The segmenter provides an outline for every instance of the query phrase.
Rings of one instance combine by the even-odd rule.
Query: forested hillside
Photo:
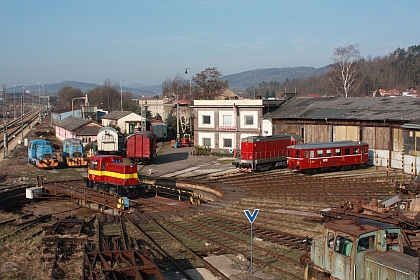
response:
[[[420,44],[406,48],[408,49],[400,48],[385,56],[372,58],[373,57],[362,58],[358,61],[357,68],[358,74],[362,78],[357,92],[352,96],[372,96],[377,90],[381,89],[390,90],[395,89],[400,93],[418,86],[420,82]],[[244,96],[252,98],[255,94],[264,97],[277,97],[282,98],[285,91],[288,92],[296,92],[298,96],[308,96],[314,94],[321,96],[341,96],[333,87],[331,83],[331,71],[327,70],[322,74],[299,78],[289,78],[284,81],[274,80],[265,80],[257,86],[247,88],[244,93]]]

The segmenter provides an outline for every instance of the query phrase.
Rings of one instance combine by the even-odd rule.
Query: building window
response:
[[[223,126],[232,126],[233,122],[232,121],[232,115],[223,115]]]
[[[223,147],[226,148],[232,148],[232,139],[229,139],[223,138]]]
[[[210,125],[211,123],[211,116],[209,115],[203,115],[202,118],[202,123],[205,124]]]
[[[245,125],[254,125],[254,116],[252,115],[246,115],[244,116],[245,120]]]
[[[202,138],[203,146],[208,147],[212,146],[211,145],[211,138]]]

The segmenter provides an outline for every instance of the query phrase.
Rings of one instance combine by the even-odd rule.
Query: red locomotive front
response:
[[[107,184],[123,186],[132,186],[138,184],[138,179],[137,166],[133,164],[125,163],[122,162],[122,157],[114,155],[97,155],[97,156],[91,156],[88,171],[88,178],[91,183]]]
[[[354,168],[358,166],[368,164],[368,143],[357,141],[337,141],[335,142],[329,142],[309,143],[297,145],[292,145],[287,148],[287,168],[300,171],[309,170],[339,169],[346,166]]]
[[[241,140],[241,152],[240,150],[241,157],[235,160],[232,164],[236,166],[239,171],[247,172],[268,170],[275,167],[286,167],[286,156],[287,146],[299,143],[304,140],[299,135],[295,134],[278,134],[280,135],[264,136],[250,136]]]

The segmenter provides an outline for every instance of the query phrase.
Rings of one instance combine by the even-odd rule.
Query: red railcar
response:
[[[289,169],[301,171],[314,171],[330,169],[339,169],[343,167],[351,167],[353,168],[362,165],[366,165],[368,162],[368,144],[364,142],[348,140],[350,141],[323,142],[292,145],[287,148],[287,166]]]
[[[247,172],[268,170],[277,167],[286,167],[287,146],[303,143],[303,139],[300,135],[294,134],[277,134],[279,135],[265,136],[251,136],[241,139],[241,145],[240,158],[235,160],[232,164],[240,171]]]
[[[156,141],[157,135],[149,131],[140,131],[126,137],[124,147],[126,158],[130,159],[133,162],[137,163],[141,162],[147,164],[155,156],[156,152]]]

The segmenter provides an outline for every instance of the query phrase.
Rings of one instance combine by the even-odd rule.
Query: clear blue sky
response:
[[[50,84],[68,80],[101,84],[108,78],[113,83],[123,79],[123,86],[138,83],[149,85],[160,84],[168,78],[172,79],[178,75],[188,80],[190,76],[184,74],[185,68],[190,68],[191,74],[195,75],[208,67],[216,67],[224,75],[234,74],[250,70],[302,66],[322,67],[331,63],[334,47],[357,43],[362,56],[382,56],[397,49],[420,44],[420,34],[418,20],[420,13],[420,3],[416,0],[393,1],[387,0],[334,0],[328,1],[316,0],[189,0],[160,0],[156,1],[128,0],[119,1],[99,0],[0,0],[0,83],[8,86]]]

